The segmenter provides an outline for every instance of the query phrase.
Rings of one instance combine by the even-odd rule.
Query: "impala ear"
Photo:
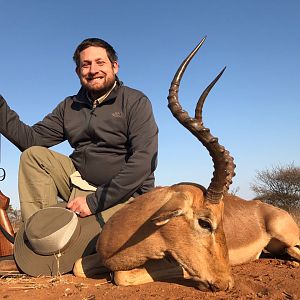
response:
[[[176,217],[180,216],[185,214],[185,212],[181,209],[177,209],[179,210],[169,211],[163,211],[165,212],[158,211],[155,215],[151,220],[156,226],[161,226],[169,222],[170,219]]]
[[[175,192],[171,197],[168,202],[164,205],[152,216],[151,221],[152,222],[157,226],[161,226],[169,222],[171,218],[177,217],[180,216],[185,215],[191,206],[191,201],[184,193],[180,192]]]

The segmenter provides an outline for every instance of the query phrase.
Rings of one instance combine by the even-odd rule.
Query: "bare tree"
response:
[[[274,205],[289,211],[300,208],[300,167],[295,166],[293,162],[285,166],[277,165],[269,169],[261,171],[257,171],[255,182],[251,184],[251,188],[256,194],[256,198],[261,200],[267,203]]]
[[[7,214],[10,221],[15,232],[19,229],[21,222],[21,211],[18,209],[13,208],[10,204],[7,210]]]
[[[240,187],[238,186],[236,187],[232,187],[234,188],[230,189],[229,193],[235,196],[237,196],[240,189]]]

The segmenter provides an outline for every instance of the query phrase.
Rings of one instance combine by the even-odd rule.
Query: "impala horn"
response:
[[[191,53],[186,58],[178,69],[173,79],[169,90],[168,101],[169,102],[168,106],[174,117],[198,139],[208,151],[213,160],[214,166],[213,178],[212,178],[209,186],[206,191],[206,200],[212,203],[219,203],[222,199],[225,192],[227,192],[232,181],[233,176],[235,175],[234,171],[235,165],[233,161],[233,158],[227,150],[223,146],[218,143],[218,138],[212,136],[209,129],[204,127],[202,120],[202,109],[206,98],[212,88],[222,75],[225,70],[225,67],[203,92],[198,101],[195,112],[195,118],[191,118],[186,111],[183,110],[179,102],[178,94],[180,82],[187,67],[191,60],[203,44],[206,38],[205,36]]]

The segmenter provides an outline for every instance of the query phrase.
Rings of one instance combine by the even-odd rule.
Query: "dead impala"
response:
[[[202,120],[202,108],[207,95],[223,73],[224,69],[203,92],[196,106],[195,117],[191,118],[179,103],[178,96],[179,85],[184,72],[188,64],[204,42],[205,37],[182,63],[172,81],[168,97],[169,107],[175,118],[194,135],[195,135],[208,151],[214,163],[214,173],[208,188],[192,183],[182,183],[167,187],[159,187],[148,193],[140,196],[114,214],[105,225],[99,237],[97,247],[97,253],[76,262],[73,273],[78,276],[92,275],[102,270],[102,266],[114,272],[114,279],[116,284],[123,285],[139,284],[156,280],[165,280],[176,277],[182,277],[194,280],[202,291],[209,289],[213,291],[230,289],[233,285],[230,266],[257,259],[264,248],[273,253],[287,252],[296,259],[300,261],[299,238],[299,229],[289,214],[282,210],[258,201],[246,201],[234,196],[227,194],[234,172],[235,165],[228,151],[218,143],[218,139],[211,135],[209,129],[204,127]]]

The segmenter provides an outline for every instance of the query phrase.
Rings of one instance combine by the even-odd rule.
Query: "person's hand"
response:
[[[88,206],[86,201],[86,197],[77,197],[75,198],[69,202],[68,201],[67,208],[76,213],[77,215],[81,217],[85,217],[90,215],[92,214]]]

